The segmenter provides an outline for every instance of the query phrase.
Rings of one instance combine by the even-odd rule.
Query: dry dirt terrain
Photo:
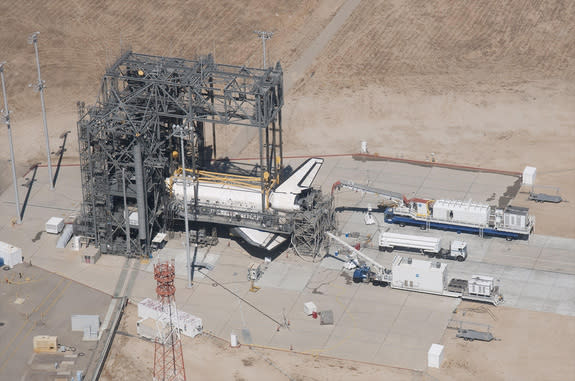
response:
[[[334,380],[368,380],[390,378],[396,380],[425,380],[424,375],[418,372],[336,359],[329,359],[285,351],[268,350],[244,345],[238,348],[233,348],[225,341],[206,334],[192,339],[184,337],[182,341],[187,379],[210,380],[295,380],[299,381]],[[126,380],[150,380],[153,373],[154,344],[139,338],[118,334],[115,339],[113,346],[101,377],[101,381]],[[137,307],[130,304],[126,309],[125,315],[119,327],[119,331],[136,335]],[[123,350],[130,347],[129,351]]]
[[[512,308],[487,306],[483,304],[464,302],[457,309],[452,318],[468,322],[464,327],[485,331],[485,326],[469,325],[469,322],[487,325],[497,340],[489,343],[464,341],[455,337],[456,330],[446,330],[441,342],[445,347],[445,358],[441,369],[428,368],[426,373],[353,361],[320,357],[304,354],[245,346],[232,349],[227,341],[205,334],[192,339],[183,336],[182,342],[188,379],[216,380],[366,380],[387,379],[412,381],[421,380],[568,380],[575,376],[575,361],[572,355],[575,351],[575,341],[568,339],[575,336],[575,320],[569,317],[546,313],[527,311]],[[122,333],[136,335],[137,307],[129,304],[120,326],[102,376],[102,381],[151,379],[153,368],[153,356],[154,344],[139,338],[127,336]]]
[[[471,342],[456,338],[456,330],[446,330],[442,342],[445,347],[445,360],[441,369],[428,369],[427,374],[441,380],[566,380],[575,377],[575,361],[572,355],[575,351],[575,342],[571,339],[575,334],[575,320],[571,317],[547,313],[520,310],[501,306],[496,308],[475,303],[463,302],[458,308],[452,319],[489,325],[492,333],[497,340],[489,343],[475,341]],[[485,332],[486,327],[468,324],[463,327]]]
[[[575,4],[571,1],[439,1],[363,1],[290,95],[285,114],[288,151],[312,154],[319,152],[331,153],[358,152],[361,140],[368,141],[370,153],[429,161],[433,152],[437,161],[517,171],[521,172],[527,164],[539,168],[536,184],[559,187],[562,196],[570,202],[559,205],[536,205],[519,200],[537,216],[537,233],[575,237],[575,91]],[[555,190],[541,189],[551,194]]]
[[[368,141],[370,153],[429,161],[433,152],[437,161],[518,171],[528,164],[538,168],[537,184],[560,187],[561,195],[570,202],[554,205],[535,205],[527,202],[523,192],[516,203],[529,206],[537,218],[537,233],[575,238],[575,2],[567,0],[451,1],[362,0],[287,94],[283,120],[286,154],[357,153],[362,139]],[[67,143],[67,162],[77,163],[75,129],[77,100],[95,103],[101,75],[123,48],[131,47],[136,52],[193,58],[197,54],[214,53],[218,62],[259,67],[262,49],[253,29],[276,31],[268,46],[270,62],[280,60],[288,75],[291,66],[349,0],[312,0],[162,1],[61,0],[0,2],[0,61],[7,61],[6,75],[19,174],[23,174],[32,163],[45,162],[39,96],[27,87],[36,80],[33,48],[26,43],[27,34],[40,30],[40,55],[43,77],[47,85],[46,96],[52,151],[57,151],[63,131],[73,131]],[[572,358],[574,318],[497,307],[493,333],[503,341],[492,343],[459,343],[446,331],[446,364],[442,370],[419,374],[374,366],[241,348],[233,351],[224,343],[203,337],[186,343],[187,363],[202,379],[286,379],[282,371],[296,379],[372,379],[386,375],[392,379],[502,379],[574,379],[575,375]],[[152,357],[150,344],[119,335],[108,366],[107,379],[136,380],[149,377]],[[10,186],[6,129],[0,129],[0,190]],[[487,315],[475,313],[473,317],[481,320]],[[117,353],[125,344],[130,350]]]
[[[66,159],[73,164],[78,162],[76,133],[77,101],[85,101],[88,105],[96,103],[101,77],[105,70],[125,49],[147,54],[183,57],[192,59],[198,55],[212,53],[218,62],[256,67],[261,65],[261,42],[252,31],[261,29],[275,31],[273,39],[268,42],[268,63],[274,63],[279,60],[284,67],[292,63],[329,21],[343,0],[272,0],[239,0],[230,2],[180,1],[171,0],[160,2],[147,0],[135,2],[116,1],[60,0],[53,1],[25,0],[16,2],[0,2],[0,61],[8,61],[5,69],[9,107],[13,113],[11,119],[14,137],[18,174],[23,175],[32,164],[46,161],[39,94],[28,88],[28,84],[37,82],[33,47],[27,44],[27,35],[40,30],[39,47],[42,76],[46,84],[46,105],[52,152],[57,152],[62,140],[61,133],[72,131],[66,144]],[[11,182],[8,160],[9,156],[6,129],[0,129],[0,189],[4,190]],[[224,130],[221,143],[227,141]]]

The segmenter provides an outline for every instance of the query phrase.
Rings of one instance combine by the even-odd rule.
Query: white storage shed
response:
[[[444,346],[442,345],[436,344],[432,344],[429,349],[428,354],[428,367],[436,368],[440,368],[443,360]]]
[[[58,217],[52,217],[46,222],[45,226],[46,232],[52,234],[59,234],[62,230],[64,227],[64,218]]]
[[[0,240],[0,258],[3,258],[4,264],[12,268],[16,265],[22,262],[22,249],[14,246],[8,243],[2,242]]]
[[[396,288],[413,289],[426,292],[439,293],[443,293],[447,280],[447,264],[433,261],[428,261],[396,256],[392,264],[392,286]]]
[[[524,169],[522,177],[522,184],[525,185],[534,185],[536,176],[536,167],[526,166]]]

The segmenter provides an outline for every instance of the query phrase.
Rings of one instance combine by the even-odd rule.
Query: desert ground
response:
[[[566,202],[556,205],[528,203],[525,187],[514,202],[529,207],[537,219],[537,233],[575,238],[575,2],[564,0],[456,1],[262,0],[141,2],[68,0],[45,1],[0,2],[0,61],[7,61],[5,69],[18,175],[23,176],[33,164],[46,161],[39,95],[27,86],[37,81],[33,48],[26,43],[27,35],[38,30],[42,76],[46,83],[46,102],[52,152],[58,152],[64,132],[70,131],[63,163],[77,163],[76,102],[96,103],[101,75],[123,49],[131,48],[136,52],[192,58],[199,54],[213,53],[219,63],[261,66],[261,46],[254,29],[275,31],[268,45],[268,63],[280,61],[285,71],[287,93],[283,114],[286,155],[318,155],[359,152],[360,140],[368,141],[369,152],[406,159],[431,160],[432,153],[437,161],[521,172],[526,165],[538,167],[536,184],[557,187]],[[421,373],[310,356],[245,348],[233,350],[217,339],[202,336],[185,344],[189,376],[204,379],[286,379],[314,380],[389,377],[395,379],[502,379],[572,379],[575,366],[569,354],[575,350],[561,332],[574,332],[575,318],[497,307],[494,320],[490,314],[471,312],[480,321],[487,320],[502,341],[488,344],[456,342],[448,329],[443,339],[449,359],[443,369]],[[138,339],[119,335],[106,372],[107,379],[136,380],[150,376],[152,345]],[[7,133],[5,128],[0,129],[0,190],[11,186]],[[229,130],[229,151],[236,153],[243,131]],[[254,146],[247,145],[241,154],[249,156]],[[126,344],[131,351],[117,353]],[[124,325],[128,332],[134,325]]]
[[[575,342],[563,339],[563,335],[575,333],[575,321],[570,317],[503,307],[494,307],[476,303],[463,302],[454,313],[452,319],[484,324],[479,328],[469,325],[465,327],[484,330],[487,325],[497,340],[489,343],[464,341],[455,337],[456,330],[447,329],[441,342],[445,347],[445,359],[441,369],[428,369],[424,372],[353,361],[245,345],[233,349],[227,341],[205,334],[192,339],[184,337],[182,341],[187,377],[205,380],[312,380],[364,380],[387,379],[410,381],[459,380],[566,380],[575,375],[575,361],[572,357],[575,347]],[[137,308],[129,304],[126,311],[101,378],[103,381],[149,379],[153,372],[153,362],[148,360],[153,358],[154,344],[136,336]]]

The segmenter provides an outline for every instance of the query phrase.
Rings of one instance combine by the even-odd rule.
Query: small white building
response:
[[[20,263],[22,263],[22,249],[14,246],[8,243],[2,242],[0,240],[0,258],[2,258],[5,266],[6,265],[11,268]]]
[[[447,264],[439,262],[414,259],[406,257],[396,256],[392,264],[392,287],[396,288],[417,290],[425,292],[438,293],[443,293],[447,281]]]
[[[522,176],[522,184],[525,185],[534,185],[536,176],[536,167],[526,166],[524,169]]]
[[[64,227],[64,219],[59,217],[52,217],[46,222],[45,226],[46,232],[52,234],[59,234],[62,230]]]
[[[440,368],[443,360],[444,354],[443,355],[444,346],[442,345],[436,344],[432,344],[428,352],[428,367],[436,368]]]

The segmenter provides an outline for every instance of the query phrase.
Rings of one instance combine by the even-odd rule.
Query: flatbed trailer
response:
[[[482,341],[489,342],[495,339],[493,335],[489,332],[483,332],[471,329],[459,329],[456,335],[457,338],[462,338],[466,341],[472,341],[477,340]]]
[[[409,216],[398,215],[388,208],[385,212],[384,221],[387,223],[394,223],[403,226],[407,225],[418,226],[424,229],[427,228],[432,228],[444,230],[453,231],[460,233],[465,233],[476,234],[480,236],[492,236],[504,238],[508,240],[521,239],[529,239],[529,234],[491,228],[468,224],[458,223],[451,223],[436,221],[428,219],[421,219]]]
[[[559,203],[563,201],[561,196],[557,195],[551,195],[543,193],[538,193],[530,192],[528,199],[537,202],[542,202]]]
[[[403,285],[397,286],[390,283],[390,287],[394,289],[437,295],[449,297],[458,298],[465,300],[492,304],[495,306],[502,304],[504,300],[502,295],[499,293],[499,289],[494,290],[493,294],[488,296],[470,294],[466,291],[460,292],[450,291],[446,289],[440,292],[436,292],[422,289],[411,288]]]

